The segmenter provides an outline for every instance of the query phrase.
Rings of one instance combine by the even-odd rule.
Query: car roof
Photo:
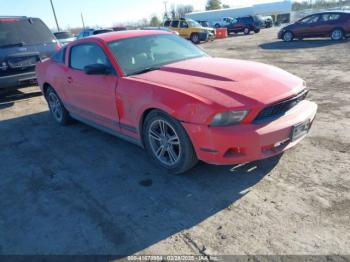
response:
[[[331,10],[327,11],[319,12],[307,15],[307,16],[316,15],[327,14],[334,13],[338,13],[349,14],[350,16],[350,11],[340,10]]]
[[[0,16],[0,20],[2,18],[11,18],[22,19],[26,19],[31,17],[21,16]]]
[[[21,20],[36,19],[41,19],[36,17],[19,16],[0,16],[0,20],[3,19],[10,19]]]
[[[157,30],[129,30],[125,31],[121,31],[115,32],[115,31],[103,34],[95,35],[84,39],[94,39],[101,40],[105,42],[109,42],[116,41],[123,39],[138,37],[153,35],[169,34],[172,35],[170,32]]]

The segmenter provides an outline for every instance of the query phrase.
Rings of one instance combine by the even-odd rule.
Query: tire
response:
[[[67,124],[71,123],[71,118],[68,111],[66,109],[61,101],[59,97],[52,87],[49,87],[46,92],[45,95],[51,114],[56,122],[63,126],[67,125]]]
[[[217,23],[216,25],[215,23],[215,28],[220,28],[221,26],[221,25]]]
[[[254,33],[256,33],[256,34],[260,32],[260,29],[256,29],[255,31],[254,29]]]
[[[294,35],[291,31],[287,31],[283,34],[282,38],[285,42],[289,42],[293,41],[294,37]]]
[[[331,33],[330,36],[333,41],[339,41],[343,39],[344,37],[344,33],[342,29],[338,28],[334,29]]]
[[[190,38],[191,41],[195,44],[199,44],[200,42],[199,35],[197,33],[193,33]]]
[[[248,28],[244,28],[243,32],[245,35],[249,35],[250,33],[250,29]]]
[[[164,112],[157,110],[155,110],[148,114],[144,122],[143,129],[143,139],[146,150],[157,165],[171,174],[181,174],[189,170],[197,164],[198,160],[191,141],[181,123]]]

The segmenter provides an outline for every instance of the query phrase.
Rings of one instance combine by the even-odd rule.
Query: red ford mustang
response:
[[[171,173],[182,173],[193,167],[199,160],[214,164],[228,164],[243,163],[266,158],[279,154],[295,145],[307,134],[316,115],[317,104],[306,100],[308,91],[303,80],[275,67],[254,62],[235,60],[212,58],[189,42],[170,33],[157,31],[126,31],[99,35],[75,41],[62,49],[51,58],[38,64],[36,69],[39,83],[54,118],[58,123],[65,125],[73,118],[144,147],[156,162]]]

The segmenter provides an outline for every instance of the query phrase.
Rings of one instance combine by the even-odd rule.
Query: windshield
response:
[[[74,34],[72,34],[69,32],[58,32],[54,33],[54,34],[57,39],[66,39],[75,37],[72,35]]]
[[[35,18],[31,19],[0,19],[0,47],[22,44],[22,45],[29,44],[39,44],[52,42],[56,41],[52,34],[43,22],[40,19]]]
[[[115,41],[108,44],[112,53],[124,72],[124,74],[128,76],[133,75],[148,69],[156,68],[179,61],[200,57],[207,56],[206,53],[191,43],[177,36],[165,34],[163,35],[154,35],[131,38]]]
[[[189,19],[186,20],[188,24],[192,27],[202,27],[201,24],[200,24],[197,22],[193,20]]]

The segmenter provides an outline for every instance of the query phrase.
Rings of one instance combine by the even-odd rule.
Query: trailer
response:
[[[286,0],[282,1],[265,3],[235,8],[231,8],[199,12],[193,12],[185,15],[186,18],[192,19],[198,21],[207,21],[213,27],[225,27],[230,19],[247,16],[258,15],[267,16],[271,16],[275,22],[282,23],[289,23],[292,9],[292,4],[290,0]]]

